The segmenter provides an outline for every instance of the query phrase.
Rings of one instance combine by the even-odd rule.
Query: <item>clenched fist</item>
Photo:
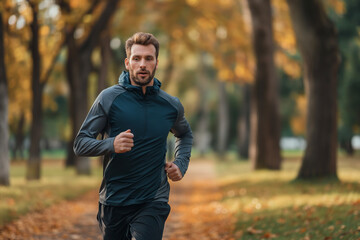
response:
[[[165,166],[165,171],[166,171],[169,178],[173,181],[178,181],[182,179],[182,174],[178,166],[172,162],[170,163],[166,163]]]
[[[124,153],[130,151],[134,145],[134,139],[133,141],[134,136],[131,132],[131,130],[129,129],[124,132],[122,132],[115,137],[114,142],[114,149],[116,153]]]

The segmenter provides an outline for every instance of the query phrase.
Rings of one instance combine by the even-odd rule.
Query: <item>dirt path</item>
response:
[[[0,229],[0,240],[61,240],[66,239],[70,240],[74,239],[85,240],[96,240],[101,239],[96,220],[98,194],[96,190],[94,190],[74,201],[65,201],[55,205],[40,212],[35,212],[24,216]]]
[[[220,202],[222,195],[219,190],[215,175],[213,163],[206,161],[193,161],[190,165],[187,173],[185,177],[182,181],[171,184],[170,204],[172,208],[169,218],[166,224],[164,235],[164,240],[229,240],[234,239],[232,235],[235,218]]]
[[[165,227],[164,240],[206,240],[227,240],[234,239],[231,234],[234,223],[234,217],[220,204],[221,194],[218,188],[214,172],[214,167],[212,163],[203,161],[192,161],[185,178],[181,181],[176,183],[172,183],[171,190],[170,203],[172,210]],[[0,239],[9,240],[60,240],[64,239],[95,240],[101,239],[96,220],[97,206],[97,199],[98,195],[96,191],[92,191],[79,199],[75,201],[63,202],[38,213],[29,214],[0,229]]]

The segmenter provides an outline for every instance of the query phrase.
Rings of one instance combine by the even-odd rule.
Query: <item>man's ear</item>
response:
[[[128,71],[129,69],[129,62],[128,58],[125,58],[125,62],[124,60],[125,64],[125,66]]]

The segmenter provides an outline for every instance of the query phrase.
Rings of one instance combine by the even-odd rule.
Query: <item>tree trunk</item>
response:
[[[345,151],[348,156],[352,156],[354,153],[354,149],[352,145],[352,137],[354,136],[352,128],[350,127],[352,124],[345,120],[347,120],[346,118],[341,127],[338,131],[338,137],[339,147],[343,150]]]
[[[209,94],[209,80],[206,75],[206,67],[204,63],[206,58],[206,54],[202,53],[199,58],[199,65],[197,73],[197,78],[198,80],[196,86],[198,90],[200,98],[199,108],[197,118],[198,119],[196,127],[196,132],[194,133],[195,139],[194,143],[199,152],[201,156],[204,156],[206,152],[210,149],[211,138],[211,134],[209,130],[210,120]]]
[[[67,34],[68,55],[67,64],[67,71],[70,88],[70,95],[71,118],[73,130],[72,133],[72,138],[71,142],[73,141],[81,126],[87,114],[88,108],[88,78],[92,69],[91,56],[93,51],[98,44],[102,33],[107,27],[111,17],[115,12],[119,0],[109,0],[103,10],[100,16],[93,26],[88,36],[81,45],[77,45],[73,36],[73,30]],[[78,174],[85,174],[87,175],[91,173],[91,168],[90,159],[87,157],[76,157],[73,153],[68,152],[67,162],[75,162],[76,168]]]
[[[339,54],[336,31],[335,27],[326,14],[323,4],[321,0],[288,0],[289,5],[297,42],[300,51],[304,61],[304,74],[305,88],[307,100],[307,120],[306,139],[307,145],[303,159],[301,168],[298,174],[298,179],[307,179],[327,177],[332,177],[337,178],[337,168],[336,164],[337,154],[337,77],[339,62]]]
[[[10,169],[9,148],[8,143],[9,139],[8,122],[8,89],[5,62],[4,38],[3,17],[1,11],[0,13],[0,154],[0,185],[6,186],[10,185],[10,181],[9,176]]]
[[[272,23],[271,6],[269,0],[248,0],[252,20],[253,40],[253,44],[256,61],[256,67],[255,80],[252,91],[251,108],[251,139],[250,156],[252,163],[254,169],[270,169],[277,170],[281,168],[280,141],[280,124],[278,90],[278,83],[273,56],[274,50],[274,45],[272,29]]]
[[[78,174],[84,174],[86,175],[91,173],[90,163],[89,158],[75,157],[73,150],[73,141],[76,135],[79,130],[88,110],[88,83],[87,78],[81,77],[81,72],[83,67],[87,64],[89,69],[91,66],[90,57],[83,62],[80,59],[78,49],[75,44],[75,39],[71,37],[68,40],[68,46],[67,69],[67,77],[69,82],[70,88],[70,111],[71,121],[73,129],[73,137],[72,137],[68,147],[68,151],[67,166],[75,166]],[[88,70],[88,74],[90,74],[90,70]]]
[[[16,159],[19,157],[21,158],[19,159],[24,159],[24,143],[25,135],[24,137],[25,119],[25,115],[24,111],[22,111],[20,117],[19,121],[18,119],[17,127],[15,131],[15,141],[14,154],[13,158]]]
[[[162,84],[162,89],[165,91],[170,84],[174,71],[174,64],[175,60],[174,59],[174,55],[172,47],[172,44],[173,38],[170,37],[169,42],[167,49],[168,51],[168,55],[166,61],[166,66],[164,72],[164,74]]]
[[[244,84],[242,88],[242,98],[243,98],[241,111],[240,112],[238,123],[238,127],[237,131],[238,135],[237,140],[238,138],[238,152],[239,156],[243,159],[248,159],[249,157],[249,151],[250,129],[250,98],[251,86],[248,84]]]
[[[76,115],[76,100],[75,96],[77,91],[83,92],[87,92],[87,85],[84,87],[83,85],[80,89],[76,89],[75,82],[77,81],[74,79],[80,79],[76,70],[78,67],[77,65],[79,61],[75,40],[73,37],[73,30],[66,34],[68,35],[66,40],[67,50],[66,71],[67,79],[69,84],[70,90],[69,103],[70,119],[71,129],[73,129],[72,136],[67,145],[67,155],[65,163],[65,167],[76,167],[76,158],[73,150],[74,138],[76,133],[74,133],[75,129]],[[86,101],[86,99],[79,100],[83,101],[81,102]],[[85,107],[87,108],[87,103]]]
[[[44,84],[40,82],[40,66],[39,39],[38,11],[38,7],[29,1],[28,1],[32,9],[33,17],[31,25],[32,39],[30,46],[31,47],[32,61],[32,121],[30,137],[30,143],[29,158],[27,162],[26,179],[29,180],[35,180],[40,179],[41,175],[41,159],[40,142],[42,134],[42,96]]]
[[[226,87],[226,83],[222,81],[221,80],[218,84],[219,95],[218,116],[218,121],[217,148],[219,156],[222,157],[225,155],[227,148],[229,133],[229,105],[227,97]]]
[[[101,38],[101,63],[99,72],[98,85],[97,90],[98,94],[108,86],[107,82],[108,70],[109,72],[109,67],[111,56],[110,39],[110,35],[109,31],[105,31]]]
[[[352,145],[351,138],[346,138],[348,139],[345,139],[341,141],[340,142],[340,147],[345,151],[348,156],[353,156],[354,154],[354,149]]]

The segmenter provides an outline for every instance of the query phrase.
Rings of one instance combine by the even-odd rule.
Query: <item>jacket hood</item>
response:
[[[120,76],[118,82],[118,84],[126,89],[126,90],[131,91],[138,91],[142,92],[142,88],[140,86],[136,86],[132,85],[130,81],[129,72],[125,71],[123,71]],[[157,93],[160,89],[161,85],[161,83],[158,79],[154,78],[154,82],[153,86],[148,86],[146,89],[146,94],[153,94]]]

